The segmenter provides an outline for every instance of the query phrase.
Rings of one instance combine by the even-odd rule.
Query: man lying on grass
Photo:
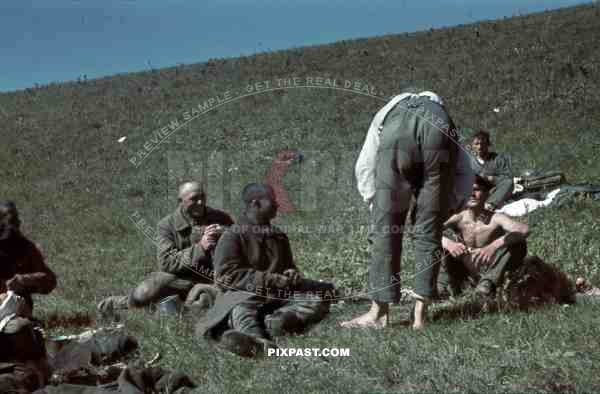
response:
[[[312,325],[322,320],[329,310],[329,301],[325,300],[328,292],[311,289],[309,285],[323,285],[303,278],[295,264],[288,238],[284,232],[271,224],[277,213],[278,202],[271,186],[254,183],[246,186],[242,193],[246,207],[236,224],[228,229],[218,243],[214,257],[215,281],[223,291],[218,295],[214,307],[197,323],[196,334],[200,337],[211,337],[219,341],[221,347],[238,355],[249,357],[266,353],[267,349],[276,346],[271,340],[275,336],[302,332]]]
[[[442,293],[457,295],[461,292],[465,284],[470,281],[476,285],[476,291],[481,294],[487,296],[494,294],[497,287],[500,286],[506,273],[519,267],[522,263],[527,254],[526,239],[529,233],[528,225],[516,222],[506,215],[487,210],[484,206],[493,185],[484,178],[476,176],[471,197],[467,202],[466,209],[450,217],[444,226],[455,231],[458,235],[459,241],[455,242],[446,237],[442,238],[442,244],[445,254],[442,264],[443,268],[438,278],[438,290]]]
[[[161,220],[158,224],[157,258],[160,270],[152,273],[127,296],[111,296],[99,303],[98,308],[101,312],[108,312],[114,309],[125,309],[129,307],[143,307],[171,295],[177,295],[191,307],[212,301],[202,299],[202,295],[212,298],[209,294],[200,290],[209,291],[213,280],[212,256],[217,242],[224,228],[234,223],[226,212],[206,206],[206,193],[201,182],[185,182],[179,186],[178,203],[175,212]]]

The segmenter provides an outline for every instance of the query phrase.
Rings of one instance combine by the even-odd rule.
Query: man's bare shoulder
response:
[[[493,223],[499,227],[503,228],[507,232],[518,232],[523,234],[527,236],[530,233],[528,224],[517,221],[505,214],[500,213],[496,213],[493,218]]]
[[[509,222],[515,222],[512,218],[505,214],[500,212],[494,212],[490,220],[491,224],[492,224],[500,226],[504,223]]]
[[[447,227],[457,226],[459,224],[464,220],[464,215],[465,211],[461,211],[459,212],[454,214],[443,224]]]

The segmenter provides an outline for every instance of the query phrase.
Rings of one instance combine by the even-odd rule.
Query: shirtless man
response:
[[[495,213],[486,209],[484,205],[493,185],[483,178],[476,176],[471,197],[466,204],[466,209],[454,215],[444,224],[445,228],[452,229],[458,236],[459,241],[453,241],[446,237],[442,238],[442,245],[446,254],[442,263],[443,270],[438,279],[438,288],[443,292],[449,291],[452,295],[458,295],[467,281],[476,282],[476,291],[481,294],[487,296],[494,294],[496,288],[500,286],[506,272],[513,270],[520,265],[527,253],[526,239],[529,234],[529,229],[527,224],[516,222],[509,217],[501,213]]]

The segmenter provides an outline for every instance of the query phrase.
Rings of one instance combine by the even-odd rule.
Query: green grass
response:
[[[561,169],[570,181],[600,183],[600,117],[599,112],[600,8],[584,6],[548,13],[439,30],[345,42],[233,59],[217,59],[200,64],[0,94],[0,127],[3,143],[0,147],[0,196],[16,200],[24,218],[24,231],[41,244],[48,261],[59,276],[59,286],[50,296],[37,299],[36,314],[43,319],[60,313],[74,318],[92,314],[98,299],[131,288],[156,267],[154,247],[129,218],[136,211],[152,226],[174,208],[174,188],[180,178],[207,176],[213,205],[235,213],[239,211],[239,190],[248,182],[261,180],[278,149],[301,149],[306,160],[289,168],[282,182],[299,212],[283,214],[282,223],[304,226],[334,224],[346,229],[341,234],[289,233],[299,266],[311,277],[331,279],[342,285],[360,288],[366,281],[367,258],[365,233],[348,231],[367,223],[367,213],[353,183],[353,166],[372,116],[385,101],[351,91],[309,88],[270,91],[234,100],[208,111],[177,131],[136,168],[129,161],[158,130],[204,101],[228,91],[242,94],[250,83],[281,78],[335,78],[369,84],[388,97],[406,84],[431,89],[445,97],[452,115],[466,137],[476,128],[488,128],[498,150],[511,152],[515,168]],[[254,362],[217,352],[203,341],[195,339],[190,321],[163,320],[135,310],[125,320],[128,331],[139,339],[145,359],[160,351],[163,356],[161,365],[186,372],[207,392],[597,392],[600,381],[593,369],[600,347],[596,341],[599,305],[554,306],[528,312],[481,313],[467,321],[448,318],[437,320],[426,333],[415,334],[400,324],[380,332],[342,331],[335,322],[363,311],[367,305],[336,305],[329,317],[306,336],[282,339],[281,347],[348,347],[350,358],[272,358]],[[562,209],[536,211],[526,219],[532,230],[529,251],[562,268],[570,277],[582,276],[599,283],[598,202],[580,201]],[[402,266],[407,286],[412,286],[413,245],[406,239]],[[49,331],[75,333],[80,327],[58,325]],[[202,155],[205,151],[222,152],[210,159]]]

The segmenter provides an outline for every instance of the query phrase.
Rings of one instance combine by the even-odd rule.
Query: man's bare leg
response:
[[[384,303],[373,301],[371,308],[368,312],[358,317],[348,321],[342,322],[340,326],[347,328],[384,328],[389,322],[389,307],[388,303]]]
[[[418,297],[415,301],[414,316],[413,315],[414,320],[413,324],[412,329],[418,331],[424,329],[428,305],[430,304],[430,300],[426,298],[422,297]]]

